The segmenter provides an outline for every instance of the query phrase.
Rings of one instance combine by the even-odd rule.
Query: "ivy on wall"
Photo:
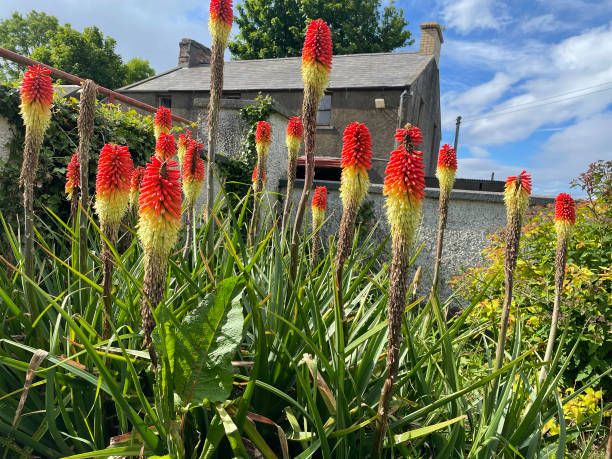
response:
[[[79,109],[79,101],[72,97],[65,97],[56,95],[52,109],[52,118],[43,143],[40,153],[35,186],[35,212],[39,218],[49,218],[45,206],[64,219],[68,218],[70,205],[64,192],[66,168],[79,143],[77,124]],[[155,149],[155,141],[153,133],[153,122],[150,116],[143,116],[132,110],[124,112],[115,106],[97,103],[90,163],[90,196],[95,196],[95,181],[97,154],[105,143],[116,143],[128,146],[135,165],[144,165]],[[21,209],[21,191],[19,187],[19,177],[22,159],[25,129],[19,112],[20,97],[18,83],[0,83],[0,116],[6,118],[10,124],[14,135],[8,142],[9,156],[5,161],[0,161],[0,211],[9,224],[14,224]]]

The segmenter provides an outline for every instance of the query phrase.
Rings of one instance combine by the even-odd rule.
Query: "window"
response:
[[[325,94],[322,99],[320,103],[318,108],[317,121],[317,125],[322,126],[329,126],[331,121],[331,94]]]
[[[157,98],[157,102],[158,106],[169,108],[172,108],[172,100],[170,95],[158,95]]]

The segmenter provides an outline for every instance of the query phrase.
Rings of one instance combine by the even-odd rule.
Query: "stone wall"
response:
[[[502,193],[458,190],[452,192],[444,243],[441,270],[441,294],[444,298],[451,293],[446,281],[449,277],[461,271],[465,267],[473,266],[482,261],[481,251],[488,246],[488,235],[505,226],[506,216]],[[423,208],[423,218],[418,237],[418,245],[424,242],[424,246],[416,260],[416,266],[423,266],[422,288],[428,288],[431,284],[437,237],[439,189],[427,188]],[[330,235],[337,236],[342,210],[337,182],[315,181],[315,185],[325,185],[328,190],[328,203],[326,217],[330,217],[322,229],[323,242]],[[378,242],[382,242],[389,233],[382,192],[382,185],[372,184],[365,201],[372,201],[373,218],[372,225],[378,225],[373,237]],[[531,205],[543,205],[553,202],[553,198],[531,197]],[[299,199],[303,181],[298,181],[293,196],[294,206]]]
[[[217,144],[217,153],[231,158],[238,158],[240,154],[240,147],[246,126],[240,115],[239,110],[255,101],[243,100],[222,100],[219,115],[219,126]],[[267,175],[266,189],[273,192],[278,191],[280,179],[286,178],[287,162],[287,153],[285,140],[288,118],[281,108],[273,106],[273,110],[269,119],[271,127],[271,144],[267,159]],[[208,99],[196,99],[194,101],[194,108],[199,110],[198,138],[206,147],[208,138],[207,109]],[[203,206],[205,198],[205,191],[201,194],[198,205]],[[218,191],[217,180],[213,179],[214,194],[217,195]],[[207,188],[205,182],[203,190]]]
[[[8,144],[11,140],[13,136],[13,131],[11,126],[6,118],[0,115],[0,161],[5,161],[8,159],[10,150],[9,149]]]

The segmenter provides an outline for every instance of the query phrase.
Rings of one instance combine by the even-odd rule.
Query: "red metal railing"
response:
[[[23,65],[41,65],[49,69],[52,75],[58,78],[77,84],[82,84],[85,80],[76,76],[50,66],[1,47],[0,48],[0,57],[4,58]],[[109,89],[99,85],[98,84],[97,89],[99,93],[107,95],[111,104],[118,100],[134,107],[153,113],[157,112],[157,108]],[[183,124],[192,124],[194,122],[172,114],[172,119]]]
[[[341,158],[321,156],[315,156],[315,167],[328,167],[341,168]],[[297,165],[301,166],[305,166],[306,162],[306,156],[300,156],[297,160]]]

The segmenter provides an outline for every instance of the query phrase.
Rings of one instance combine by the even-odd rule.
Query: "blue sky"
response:
[[[403,8],[416,43],[405,50],[417,50],[420,36],[419,23],[435,20],[445,27],[440,66],[443,127],[443,142],[452,143],[456,115],[463,117],[459,146],[459,177],[488,179],[493,171],[499,180],[526,169],[533,175],[534,193],[549,195],[568,190],[569,181],[587,168],[589,163],[598,159],[612,159],[612,0],[516,0],[505,2],[494,0],[398,0],[396,5]],[[8,17],[12,11],[27,12],[33,8],[57,16],[61,23],[68,22],[78,29],[94,24],[118,41],[118,51],[127,59],[136,56],[148,59],[158,72],[175,67],[178,54],[178,43],[183,36],[210,44],[207,28],[208,2],[185,0],[179,3],[157,0],[89,0],[85,2],[72,0],[3,0],[0,4],[0,17]]]

